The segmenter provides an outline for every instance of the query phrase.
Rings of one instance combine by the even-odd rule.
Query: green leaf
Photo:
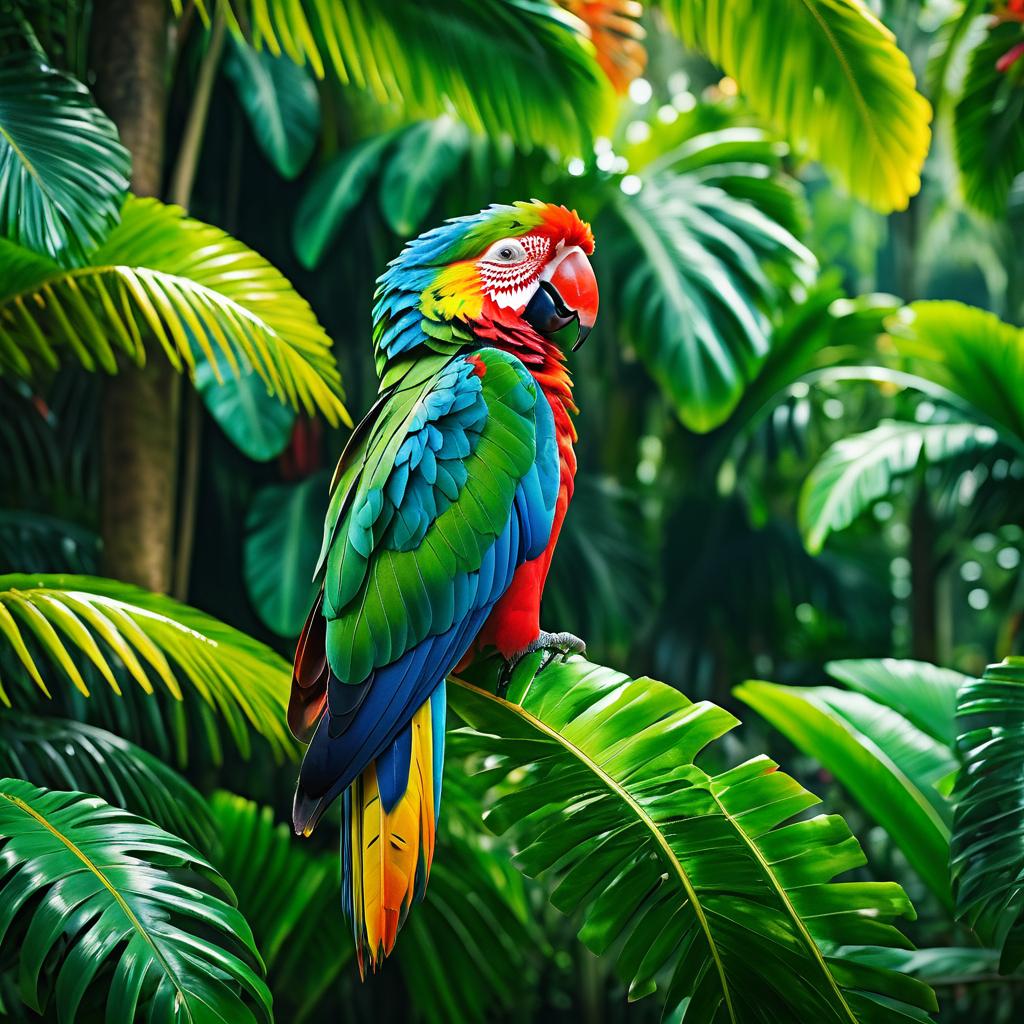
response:
[[[287,179],[294,179],[307,164],[315,147],[320,128],[320,105],[316,87],[306,70],[285,57],[276,57],[266,51],[256,51],[241,42],[234,41],[225,64],[225,72],[234,84],[239,101],[245,111],[258,144],[278,172]]]
[[[933,390],[940,389],[967,405],[964,416],[999,429],[1002,439],[1024,454],[1024,330],[1003,322],[990,312],[952,301],[920,301],[906,307],[886,323],[897,354],[904,358],[906,369],[915,374]]]
[[[578,659],[551,666],[535,677],[540,657],[529,657],[516,668],[505,699],[455,678],[449,692],[454,709],[473,731],[451,737],[455,750],[474,751],[492,784],[503,782],[485,820],[498,834],[511,830],[517,847],[516,864],[530,876],[546,873],[558,883],[551,900],[564,912],[581,915],[581,939],[596,953],[616,950],[618,971],[635,998],[661,988],[669,1010],[687,998],[687,1021],[828,1021],[927,1020],[935,999],[926,987],[883,970],[856,968],[824,951],[834,944],[907,945],[889,919],[913,912],[900,887],[890,883],[832,883],[832,877],[864,863],[862,851],[838,816],[789,821],[818,800],[763,756],[716,775],[694,763],[703,748],[737,724],[731,714],[706,702],[692,703],[676,690],[646,678],[637,680]]]
[[[42,1011],[47,993],[39,989],[44,966],[57,974],[52,994],[60,1021],[72,1023],[89,988],[104,990],[108,1021],[135,1020],[137,1010],[153,1023],[229,1020],[236,1024],[272,1020],[270,992],[262,980],[262,966],[248,925],[235,907],[231,890],[205,859],[183,841],[141,819],[85,794],[48,791],[17,779],[0,779],[0,849],[6,869],[0,884],[0,940],[7,938],[18,951],[20,996],[31,1008]]]
[[[379,168],[385,149],[394,138],[394,133],[385,133],[366,140],[337,156],[319,172],[305,193],[296,212],[293,234],[295,251],[301,263],[309,269],[316,269],[329,247],[340,234],[349,216],[362,200],[374,175]]]
[[[169,598],[129,585],[92,576],[0,575],[0,650],[10,651],[43,692],[65,677],[86,697],[90,691],[79,665],[87,661],[115,693],[130,678],[147,693],[163,689],[176,700],[186,700],[188,709],[205,716],[212,732],[219,721],[226,726],[244,757],[250,753],[250,729],[264,737],[276,758],[293,757],[296,749],[284,722],[291,676],[289,665],[269,648],[208,615]],[[10,703],[0,679],[0,701]]]
[[[950,885],[947,867],[949,856],[949,808],[936,786],[957,767],[951,751],[911,725],[900,715],[865,696],[829,687],[794,687],[749,680],[734,690],[736,696],[750,706],[799,748],[837,778],[865,810],[877,821],[904,853],[913,868],[940,902],[951,907]]]
[[[309,64],[319,78],[329,66],[342,83],[371,93],[378,102],[399,104],[412,117],[432,117],[452,111],[474,132],[512,135],[521,146],[555,146],[568,153],[589,152],[593,130],[604,128],[612,114],[614,93],[599,66],[587,26],[555,4],[530,0],[450,0],[442,5],[401,0],[348,0],[344,4],[307,0],[230,0],[220,5],[236,35],[244,23],[253,44],[276,55],[282,53],[298,64]],[[500,62],[487,60],[500,39]],[[200,12],[206,15],[207,4],[199,3]]]
[[[214,866],[230,884],[237,897],[239,909],[251,925],[256,944],[266,964],[268,982],[275,995],[279,1017],[294,1024],[306,1020],[352,959],[354,951],[339,903],[339,861],[336,853],[318,853],[297,839],[288,825],[275,823],[273,809],[220,790],[212,795],[209,805],[221,842]]]
[[[0,226],[0,235],[39,252],[48,254],[66,266],[81,261],[86,251],[99,245],[116,224],[128,186],[131,157],[119,141],[115,126],[94,104],[88,90],[74,78],[47,65],[40,56],[33,53],[9,55],[0,59]]]
[[[955,722],[957,694],[970,677],[950,669],[919,661],[887,658],[883,659],[854,659],[833,661],[825,665],[829,675],[851,688],[894,710],[909,720],[914,726],[952,750],[956,736]]]
[[[387,223],[400,238],[406,238],[416,234],[441,190],[466,154],[470,137],[464,125],[450,117],[446,116],[416,125],[402,133],[386,166],[380,186],[381,208]]]
[[[0,715],[0,776],[16,777],[50,789],[68,789],[96,794],[106,801],[147,819],[201,849],[208,850],[214,845],[214,824],[205,802],[198,792],[181,776],[150,753],[111,733],[85,723],[6,711]]]
[[[142,366],[148,351],[143,339],[154,336],[173,367],[194,372],[193,345],[210,360],[222,357],[235,375],[249,365],[276,395],[311,414],[318,408],[332,422],[349,421],[340,397],[340,379],[327,336],[308,305],[278,271],[257,254],[217,228],[185,217],[182,209],[150,199],[129,198],[120,223],[84,267],[70,271],[11,243],[0,244],[0,369],[28,375],[32,360],[57,367],[59,350],[69,349],[84,368],[116,372],[118,350]]]
[[[671,400],[685,426],[703,433],[721,424],[731,413],[769,354],[771,333],[769,314],[785,299],[785,286],[811,282],[815,267],[814,256],[784,227],[743,197],[738,182],[763,178],[766,169],[756,161],[764,154],[757,139],[747,141],[747,173],[736,163],[720,167],[717,178],[697,157],[703,148],[719,149],[722,136],[715,132],[689,141],[685,155],[695,168],[681,176],[660,170],[645,179],[640,193],[628,197],[619,191],[599,221],[599,276],[619,282],[611,310],[625,336]]]
[[[951,855],[951,867],[958,916],[966,921],[982,941],[1001,950],[1000,970],[1007,974],[1024,962],[1024,819],[1021,815],[1024,754],[1024,658],[1013,657],[987,669],[982,679],[969,681],[959,693],[957,713],[957,749],[963,765],[953,796],[956,804]]]
[[[95,532],[72,522],[36,512],[0,509],[0,570],[10,569],[24,572],[51,571],[94,572],[98,564],[100,541]]]
[[[236,447],[248,457],[257,461],[268,461],[280,455],[288,445],[295,424],[296,412],[274,395],[256,373],[251,370],[243,370],[240,376],[223,375],[219,382],[212,365],[204,356],[198,356],[193,381],[209,413]]]
[[[298,637],[315,594],[313,582],[329,498],[328,490],[329,476],[325,473],[319,473],[300,483],[267,486],[256,495],[246,519],[244,551],[244,574],[247,592],[261,621],[277,634],[291,638]]]
[[[965,198],[970,205],[983,214],[995,218],[1004,217],[1011,188],[1016,177],[1024,171],[1024,83],[1019,74],[997,70],[998,59],[1021,42],[1020,24],[1012,20],[993,25],[983,41],[972,51],[960,99],[955,106],[953,119],[954,146]]]
[[[920,464],[935,465],[971,452],[985,452],[1000,442],[999,434],[992,427],[971,423],[922,423],[885,420],[869,431],[840,438],[825,452],[809,474],[801,491],[798,515],[807,546],[814,553],[820,552],[829,534],[846,528],[879,499],[890,495],[894,479],[915,470]]]
[[[892,33],[879,21],[862,0],[784,0],[770,5],[754,0],[662,0],[669,19],[687,43],[698,48],[736,80],[751,108],[769,120],[797,149],[822,162],[852,194],[883,212],[904,208],[920,187],[920,172],[929,148],[931,108],[917,91],[909,59],[900,50]]]

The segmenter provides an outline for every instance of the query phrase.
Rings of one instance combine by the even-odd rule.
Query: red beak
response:
[[[557,294],[563,308],[578,319],[579,331],[573,351],[579,348],[595,324],[599,306],[599,293],[595,274],[588,259],[581,249],[574,247],[559,261],[547,282]]]

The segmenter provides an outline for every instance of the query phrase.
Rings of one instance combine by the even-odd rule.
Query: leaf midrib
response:
[[[49,832],[90,870],[107,890],[125,915],[131,925],[152,950],[154,958],[160,965],[177,994],[174,1002],[185,1009],[189,1022],[193,1019],[187,991],[181,986],[161,950],[126,901],[90,857],[68,837],[53,826],[27,802],[14,795],[0,792],[0,797],[13,804],[36,821]]]
[[[655,822],[628,791],[582,750],[561,734],[533,715],[520,705],[509,702],[454,675],[449,677],[449,681],[498,705],[523,719],[532,727],[561,746],[590,770],[617,796],[629,807],[654,838],[666,860],[676,873],[689,899],[705,937],[719,977],[724,1001],[731,1021],[735,1024],[739,1021],[732,1003],[731,993],[720,954],[702,905],[688,874]]]

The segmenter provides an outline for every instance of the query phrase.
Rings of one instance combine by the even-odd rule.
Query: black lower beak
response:
[[[567,307],[556,289],[547,281],[542,281],[522,314],[524,319],[540,333],[546,335],[554,334],[578,318],[577,314]]]

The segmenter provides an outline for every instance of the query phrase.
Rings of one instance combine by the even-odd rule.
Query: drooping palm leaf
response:
[[[724,140],[720,132],[690,140],[680,157],[683,174],[656,170],[645,178],[640,194],[627,196],[618,191],[598,223],[600,269],[606,277],[619,283],[612,311],[622,331],[672,401],[685,425],[697,431],[709,431],[728,417],[769,352],[771,332],[770,312],[785,299],[787,286],[812,279],[815,257],[783,226],[743,196],[742,182],[763,179],[766,170],[759,139],[749,139],[745,153],[729,152],[729,161],[717,170],[708,166]]]
[[[117,222],[128,185],[130,160],[111,121],[96,107],[86,88],[72,77],[47,65],[40,56],[33,53],[9,55],[0,59],[0,235],[36,251],[48,254],[65,266],[82,260],[86,251],[99,245]]]
[[[218,0],[237,35],[244,22],[254,45],[310,65],[320,78],[329,66],[342,82],[370,92],[381,102],[399,102],[413,116],[435,116],[452,108],[473,131],[511,134],[523,145],[554,145],[570,153],[589,150],[591,134],[605,122],[613,93],[600,68],[586,26],[550,0],[351,0],[343,4],[309,0]],[[500,71],[483,56],[493,49],[495,39],[501,39]],[[214,2],[198,4],[204,15]]]
[[[929,147],[931,108],[917,91],[910,62],[897,46],[895,38],[861,0],[789,0],[768,4],[753,0],[662,0],[661,4],[680,34],[736,79],[747,101],[799,149],[826,165],[850,192],[883,212],[904,208],[920,186],[920,171]]]
[[[685,1021],[845,1021],[926,1020],[935,1002],[928,988],[888,972],[855,966],[824,951],[823,944],[907,945],[889,919],[914,912],[899,886],[889,883],[832,883],[833,876],[865,862],[862,853],[840,817],[826,816],[783,824],[818,801],[763,756],[713,776],[693,763],[705,746],[737,724],[733,715],[706,702],[693,704],[677,691],[648,679],[636,680],[580,660],[553,666],[537,676],[538,658],[528,658],[516,670],[505,699],[460,680],[449,689],[456,712],[472,727],[464,746],[479,753],[488,778],[495,784],[512,775],[485,819],[497,832],[511,830],[518,847],[516,862],[528,875],[549,872],[559,881],[552,900],[562,911],[583,911],[582,939],[594,952],[617,951],[617,968],[635,998],[663,985],[668,1008],[687,998]]]
[[[87,368],[116,372],[118,351],[141,366],[147,357],[145,338],[152,335],[175,368],[195,371],[194,345],[215,365],[219,356],[236,375],[250,365],[275,395],[312,414],[317,408],[332,422],[349,421],[340,397],[340,381],[329,340],[310,308],[279,272],[257,254],[217,228],[186,217],[181,209],[150,199],[130,198],[123,209],[121,222],[82,268],[66,271],[48,259],[7,242],[0,246],[0,369],[28,375],[32,359],[56,367],[59,349],[67,348]]]
[[[307,164],[313,152],[320,129],[320,110],[317,90],[307,71],[285,57],[276,57],[265,51],[257,51],[238,41],[234,41],[225,64],[225,72],[234,84],[239,101],[246,113],[257,143],[278,172],[287,179],[295,178]]]
[[[834,443],[813,467],[801,491],[799,510],[800,525],[808,547],[814,553],[820,552],[829,534],[849,526],[876,501],[890,494],[894,480],[915,470],[918,466],[939,464],[972,452],[984,453],[999,443],[999,435],[992,427],[971,423],[954,422],[922,423],[885,420],[869,431],[844,437]]]
[[[954,795],[956,805],[951,854],[951,865],[957,912],[985,942],[1001,950],[1000,970],[1010,972],[1024,962],[1024,821],[1019,810],[1024,799],[1024,658],[1014,657],[987,669],[982,679],[969,681],[959,693],[957,713],[957,749],[963,765]]]
[[[971,53],[961,96],[954,110],[954,144],[965,198],[972,207],[991,217],[1001,217],[1005,214],[1011,187],[1016,176],[1024,171],[1024,79],[997,66],[999,59],[1023,40],[1019,22],[1008,21],[992,26],[985,38]]]
[[[0,572],[66,571],[84,573],[95,572],[98,563],[99,539],[95,532],[71,522],[36,512],[0,509]]]
[[[238,1024],[271,1020],[271,996],[261,978],[262,966],[248,925],[235,907],[231,890],[206,860],[182,840],[93,796],[40,789],[20,779],[0,779],[0,854],[6,869],[0,888],[0,941],[18,941],[21,999],[37,1010],[43,1006],[42,975],[55,971],[54,1000],[61,1021],[74,1022],[85,995],[107,965],[114,971],[102,984],[108,1020],[130,1021],[140,1009],[153,1024],[229,1020]]]
[[[212,740],[222,722],[245,757],[251,748],[250,729],[266,739],[276,757],[292,756],[295,749],[284,722],[290,676],[288,665],[268,647],[208,615],[166,597],[130,585],[90,576],[0,575],[0,649],[17,660],[42,692],[66,679],[87,697],[90,691],[80,666],[87,662],[116,693],[122,682],[133,681],[148,694],[159,688],[178,700],[186,699],[189,707],[202,717]],[[0,699],[9,705],[10,698],[0,685]]]
[[[814,759],[839,780],[900,847],[923,881],[943,904],[951,906],[948,866],[951,808],[938,787],[957,767],[952,751],[916,728],[904,716],[865,696],[831,687],[793,687],[758,681],[748,681],[735,689],[735,695],[763,716],[802,751]]]
[[[201,850],[211,850],[215,828],[207,805],[198,792],[180,775],[148,752],[105,730],[81,722],[6,711],[0,715],[0,776],[19,778],[49,789],[67,789],[95,794],[110,803],[149,820]]]

